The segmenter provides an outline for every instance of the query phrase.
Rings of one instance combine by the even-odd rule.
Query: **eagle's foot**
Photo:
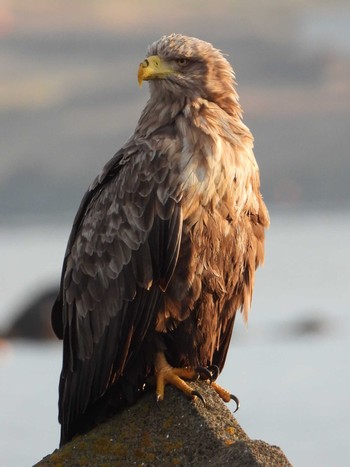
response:
[[[204,380],[208,380],[212,387],[223,401],[227,403],[231,400],[234,400],[236,404],[236,408],[234,411],[234,413],[239,409],[240,405],[239,399],[235,395],[231,394],[225,389],[220,386],[215,382],[220,372],[218,365],[211,365],[206,367],[197,367],[196,371],[200,378]]]
[[[188,397],[192,399],[198,397],[203,403],[205,406],[205,401],[202,395],[197,391],[192,389],[183,379],[192,380],[198,379],[198,371],[188,367],[182,368],[175,368],[169,365],[163,352],[156,353],[155,362],[156,394],[157,403],[164,399],[164,390],[166,384],[170,384],[176,387]]]
[[[234,413],[239,409],[240,405],[239,399],[234,395],[229,393],[228,391],[220,386],[216,383],[212,381],[211,385],[216,392],[224,402],[228,403],[230,400],[234,400],[236,404],[236,408],[233,413]]]

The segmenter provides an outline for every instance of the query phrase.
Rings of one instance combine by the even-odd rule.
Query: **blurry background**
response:
[[[0,346],[0,466],[29,466],[57,447],[59,434],[57,419],[57,389],[61,360],[61,345],[53,340],[18,339],[24,332],[33,337],[49,337],[48,310],[57,286],[65,248],[73,218],[83,194],[92,179],[132,132],[148,96],[147,84],[140,91],[136,78],[138,63],[143,60],[147,45],[164,34],[178,32],[208,40],[226,53],[236,72],[244,119],[255,136],[255,152],[261,170],[262,190],[271,213],[271,227],[267,237],[266,266],[259,271],[248,331],[238,319],[229,357],[220,381],[240,397],[242,406],[236,417],[250,436],[281,446],[294,465],[346,466],[350,455],[348,436],[350,428],[349,278],[350,190],[350,5],[348,0],[318,1],[305,0],[215,1],[150,0],[146,2],[95,0],[1,0],[0,7],[0,331],[17,339],[2,338]],[[30,318],[14,323],[24,308]]]

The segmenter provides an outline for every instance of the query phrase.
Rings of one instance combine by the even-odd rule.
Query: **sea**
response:
[[[249,436],[281,447],[293,465],[327,467],[348,466],[350,457],[350,347],[349,343],[350,327],[349,299],[350,267],[350,212],[295,211],[279,208],[271,213],[271,228],[267,233],[265,266],[258,271],[252,308],[247,326],[241,318],[237,320],[226,365],[218,381],[241,399],[241,407],[235,416]],[[58,382],[61,365],[62,351],[60,342],[32,342],[18,340],[3,343],[0,348],[0,466],[5,467],[24,467],[32,465],[58,447],[59,429],[57,418]],[[0,228],[0,327],[5,328],[13,318],[14,311],[36,294],[58,282],[65,248],[70,229],[69,223],[60,224],[38,221],[34,223],[18,223]]]

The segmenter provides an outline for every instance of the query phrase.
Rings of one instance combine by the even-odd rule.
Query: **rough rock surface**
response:
[[[176,389],[167,386],[164,401],[158,407],[155,401],[155,395],[151,392],[147,394],[136,403],[105,423],[97,427],[87,434],[78,437],[42,460],[35,466],[107,466],[169,466],[173,465],[186,466],[287,466],[291,465],[280,448],[258,440],[251,440],[239,425],[231,413],[210,386],[206,382],[190,383],[204,396],[206,403],[205,407],[200,400],[189,401]]]

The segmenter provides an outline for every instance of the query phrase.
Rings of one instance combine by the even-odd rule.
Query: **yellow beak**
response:
[[[145,81],[155,79],[163,79],[174,73],[173,69],[168,63],[164,61],[158,56],[154,55],[155,56],[150,56],[145,59],[139,66],[138,73],[138,82],[141,87],[144,80]]]

